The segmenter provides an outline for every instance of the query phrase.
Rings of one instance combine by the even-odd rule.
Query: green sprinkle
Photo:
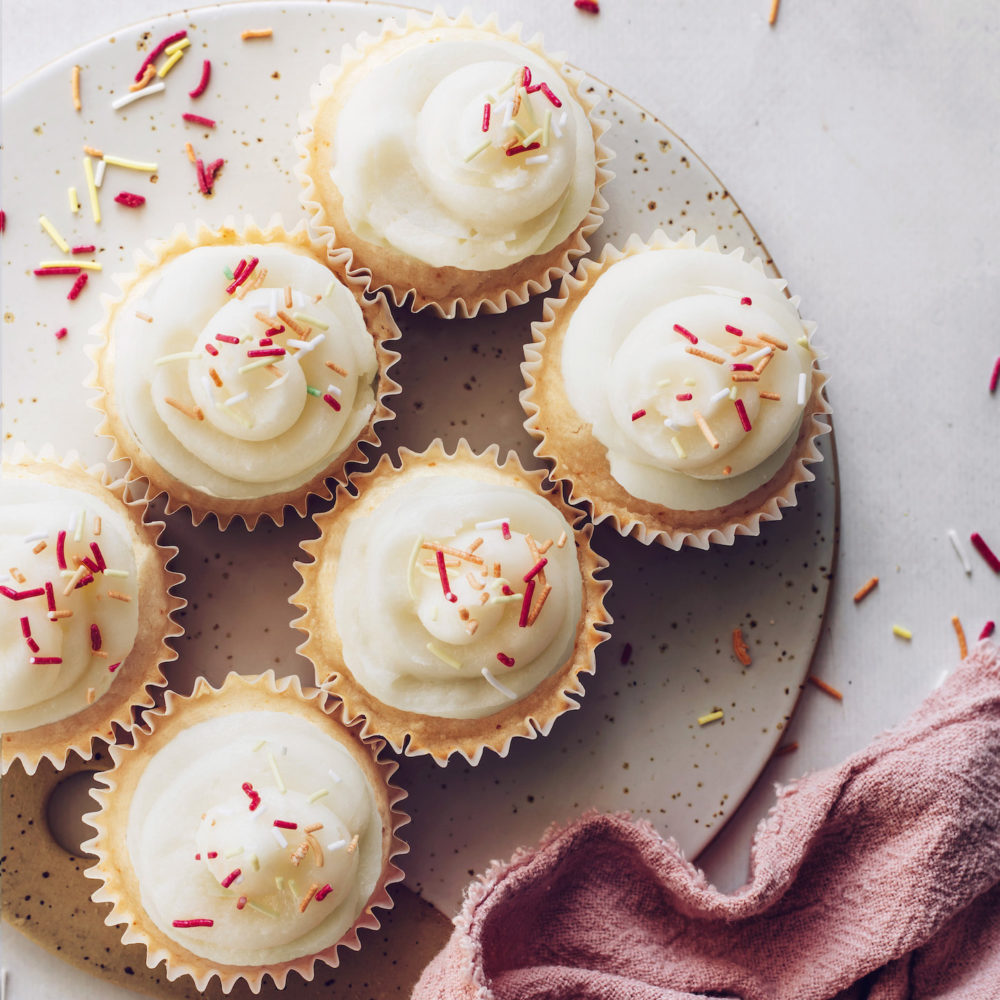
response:
[[[327,330],[330,325],[306,313],[297,311],[292,314],[294,319],[301,321],[311,326],[314,326],[322,330]]]
[[[539,140],[542,134],[542,129],[537,128],[524,138],[524,145],[527,146],[537,140]]]
[[[312,803],[329,794],[329,790],[324,788],[316,791],[307,797],[307,802]]]
[[[809,348],[809,340],[807,336],[803,336],[797,339],[797,344],[804,348]]]
[[[321,397],[322,395],[321,391],[316,388],[311,386],[307,386],[306,390],[309,395],[316,397]]]
[[[526,131],[516,120],[511,122],[512,127],[522,140],[525,140],[524,144],[527,145],[526,137],[528,133]]]
[[[433,643],[428,642],[425,648],[443,662],[457,670],[461,670],[461,663],[439,648]]]
[[[188,351],[162,356],[156,359],[154,364],[158,366],[167,364],[175,361],[196,359],[201,356],[198,352]]]
[[[541,143],[543,147],[547,147],[549,143],[552,117],[552,113],[551,109],[547,109],[544,120]]]
[[[287,789],[278,768],[276,760],[272,752],[268,750],[267,757],[272,773],[279,790],[282,794],[286,793]]]
[[[677,436],[673,436],[671,439],[671,443],[675,451],[680,459],[684,459],[688,456]]]
[[[491,140],[488,138],[482,141],[480,145],[476,147],[464,157],[464,162],[468,163],[491,145]]]
[[[271,356],[263,358],[257,359],[238,368],[238,373],[243,374],[273,364],[280,359],[281,356]]]
[[[247,906],[264,915],[277,920],[278,914],[265,907],[258,904],[250,900],[247,901]]]
[[[231,282],[234,278],[234,274],[232,270],[227,266],[224,270],[224,274],[226,278]]]

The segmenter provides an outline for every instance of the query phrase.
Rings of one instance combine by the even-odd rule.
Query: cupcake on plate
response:
[[[546,301],[543,321],[532,325],[533,344],[526,345],[521,402],[528,416],[524,427],[539,440],[535,453],[553,463],[552,477],[567,482],[572,502],[586,502],[598,522],[608,518],[621,534],[679,549],[682,543],[706,549],[710,543],[731,544],[737,534],[758,534],[761,521],[781,518],[781,508],[794,504],[797,485],[815,478],[807,466],[822,459],[815,440],[831,428],[819,417],[830,412],[811,337],[815,325],[802,320],[782,281],[767,276],[759,259],[745,261],[743,249],[724,254],[713,237],[698,246],[693,232],[676,242],[657,231],[648,244],[632,236],[622,251],[607,246],[599,261],[582,261],[575,275],[565,278],[557,298]]]
[[[158,545],[163,522],[145,523],[146,503],[128,499],[124,482],[107,485],[102,466],[87,470],[71,456],[59,462],[48,449],[37,459],[20,449],[1,466],[0,494],[0,642],[3,647],[0,676],[0,724],[3,772],[17,759],[31,775],[44,757],[61,770],[71,752],[88,761],[93,755],[93,740],[113,740],[113,727],[132,728],[134,711],[153,705],[152,689],[166,684],[160,665],[177,657],[164,640],[183,633],[171,616],[186,603],[168,591],[185,578],[167,568],[177,549]]]
[[[333,510],[314,516],[321,535],[301,544],[313,561],[296,564],[304,584],[290,600],[305,612],[293,625],[308,634],[299,651],[312,661],[318,682],[343,701],[347,720],[364,719],[362,733],[383,735],[398,753],[429,754],[441,765],[455,752],[476,764],[486,747],[505,757],[513,738],[547,734],[559,714],[579,706],[569,695],[584,693],[579,674],[593,672],[596,646],[607,637],[599,628],[610,621],[602,602],[610,584],[595,577],[607,565],[590,547],[591,526],[575,527],[582,515],[565,504],[556,490],[543,490],[543,473],[525,471],[513,453],[500,465],[496,445],[476,456],[463,439],[451,456],[437,440],[422,454],[402,450],[398,469],[385,456],[373,471],[357,479],[357,499],[340,490]]]
[[[454,20],[439,13],[430,17],[410,15],[403,27],[391,19],[378,39],[365,35],[343,51],[340,65],[327,67],[312,94],[312,109],[301,117],[304,132],[298,140],[304,206],[318,232],[352,253],[351,267],[370,274],[372,286],[389,288],[398,306],[411,294],[413,311],[429,306],[445,317],[502,311],[549,287],[589,247],[586,238],[597,227],[607,206],[599,190],[612,176],[603,166],[611,157],[599,140],[607,126],[591,116],[595,100],[582,86],[583,74],[545,52],[536,40],[524,42],[517,31],[501,32],[494,17],[480,25],[464,14]]]
[[[399,356],[385,346],[400,335],[383,298],[369,301],[363,295],[364,281],[347,277],[344,257],[328,257],[325,246],[308,237],[303,224],[290,233],[276,224],[263,230],[248,222],[241,232],[227,225],[213,231],[200,225],[193,237],[182,230],[138,259],[136,273],[119,281],[122,295],[109,302],[93,355],[97,365],[91,382],[102,391],[95,404],[106,416],[99,432],[114,439],[112,457],[130,461],[129,479],[145,478],[148,499],[165,492],[168,512],[187,506],[196,525],[211,512],[223,529],[236,516],[253,529],[262,515],[281,525],[286,506],[303,515],[308,495],[332,496],[326,480],[348,481],[348,466],[367,462],[361,443],[378,444],[375,423],[393,416],[382,400],[399,389],[386,372]]]
[[[252,678],[231,674],[217,691],[202,678],[189,698],[168,693],[164,708],[148,714],[150,732],[137,735],[134,747],[112,746],[113,768],[97,776],[106,787],[92,792],[100,810],[83,817],[97,832],[82,848],[98,858],[85,874],[104,883],[93,894],[94,902],[114,904],[104,922],[124,925],[123,944],[144,944],[150,969],[165,959],[168,980],[190,975],[200,992],[217,976],[225,993],[243,979],[256,994],[267,976],[281,989],[291,970],[311,981],[317,961],[336,967],[339,947],[360,948],[358,929],[379,927],[372,909],[392,907],[387,887],[403,877],[392,859],[408,849],[396,832],[409,819],[395,807],[405,793],[388,782],[397,765],[379,760],[380,742],[367,743],[330,713],[326,696],[316,689],[303,690],[296,677],[277,679],[271,671]]]

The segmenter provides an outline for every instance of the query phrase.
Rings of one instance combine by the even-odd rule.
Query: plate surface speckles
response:
[[[5,95],[5,132],[22,140],[2,161],[7,230],[0,246],[4,264],[4,438],[77,449],[88,462],[105,459],[108,443],[91,435],[98,415],[86,406],[87,330],[100,316],[99,293],[112,291],[111,274],[128,270],[144,240],[168,235],[176,224],[252,214],[262,223],[278,212],[290,226],[300,218],[292,139],[311,84],[345,42],[398,10],[389,6],[300,2],[289,6],[264,3],[208,8],[125,29],[48,67]],[[446,913],[452,913],[470,873],[588,808],[632,810],[678,840],[690,857],[698,853],[742,799],[770,755],[799,693],[820,628],[835,548],[836,484],[832,439],[826,439],[815,483],[799,489],[800,506],[727,550],[671,552],[596,529],[595,546],[611,561],[613,638],[599,649],[597,676],[586,679],[587,696],[543,740],[516,742],[506,760],[488,757],[475,769],[454,763],[443,771],[425,759],[403,759],[398,781],[411,792],[407,883]],[[177,568],[188,576],[180,660],[167,670],[173,686],[186,691],[199,673],[219,680],[228,669],[310,673],[294,650],[301,637],[288,627],[299,539],[315,534],[307,520],[250,534],[237,525],[221,535],[210,521],[194,529],[184,514],[169,519],[163,542],[181,546]],[[523,346],[542,305],[537,301],[499,316],[451,323],[399,313],[402,360],[392,371],[404,390],[393,402],[399,418],[381,431],[385,450],[466,436],[477,450],[496,441],[536,467],[517,397]],[[593,80],[612,128],[605,141],[617,152],[604,225],[592,239],[593,249],[662,227],[674,237],[689,227],[717,235],[723,247],[761,246],[752,228],[719,182],[678,137],[623,96]],[[183,27],[189,30],[192,47],[166,79],[167,89],[115,113],[108,105],[130,82],[145,46]],[[95,272],[77,302],[66,301],[67,279],[32,277],[35,262],[61,256],[36,223],[43,211],[73,245],[95,243],[105,271]],[[158,162],[154,176],[109,167],[101,197],[103,223],[92,223],[81,160],[84,142],[122,156]],[[201,197],[183,146],[187,140],[205,157],[227,159],[211,200]],[[76,115],[67,97],[72,63],[82,66],[84,111]],[[731,652],[731,630],[742,625],[754,663],[742,669]],[[197,102],[188,99],[205,57],[213,59],[213,84]],[[240,44],[241,29],[266,23],[275,29],[271,40]],[[148,197],[142,209],[126,209],[111,200],[122,189]],[[188,125],[180,117],[187,110],[218,120],[214,131]],[[84,207],[71,216],[65,189],[74,184]],[[725,720],[699,728],[696,717],[719,708]],[[52,333],[64,325],[70,334],[57,342]]]

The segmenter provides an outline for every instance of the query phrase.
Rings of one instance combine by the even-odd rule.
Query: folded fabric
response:
[[[613,815],[589,815],[492,869],[470,888],[449,943],[424,972],[412,996],[416,1000],[682,1000],[701,997],[773,1000],[847,1000],[1000,999],[1000,652],[983,641],[909,720],[836,768],[808,775],[778,793],[777,803],[754,837],[749,883],[731,895],[720,893],[648,824]]]

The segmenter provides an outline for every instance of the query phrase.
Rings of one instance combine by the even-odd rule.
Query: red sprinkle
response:
[[[754,365],[747,363],[734,363],[730,365],[731,371],[754,371]]]
[[[158,56],[170,45],[177,41],[181,40],[187,36],[186,30],[182,30],[162,40],[145,58],[138,72],[135,77],[135,82],[141,80],[145,72],[147,66],[153,63]]]
[[[497,652],[497,660],[507,667],[513,667],[515,664],[515,659],[501,652]]]
[[[689,401],[693,399],[693,395],[690,393],[679,393],[681,394],[676,394],[675,399],[678,401]]]
[[[81,246],[76,246],[71,249],[72,254],[94,253],[96,250],[96,245],[79,245]]]
[[[734,326],[726,324],[725,330],[731,334],[742,337],[740,336],[744,335],[742,330]]]
[[[211,852],[207,852],[206,857],[208,859],[216,859],[218,856],[218,852],[213,851]]]
[[[279,326],[281,327],[269,328],[266,332],[269,337],[273,335],[277,335],[285,332],[285,325]]]
[[[633,422],[645,416],[647,412],[645,409],[640,409],[633,412],[631,416],[631,419]]]
[[[522,603],[519,619],[519,627],[523,628],[527,626],[527,622],[529,615],[533,595],[535,587],[535,580],[531,579],[527,583]]]
[[[973,532],[970,537],[972,544],[994,572],[1000,573],[1000,560],[991,549],[979,533]]]
[[[268,347],[273,345],[273,340],[269,337],[263,337],[258,341],[259,347]]]
[[[201,116],[190,113],[184,113],[182,117],[184,121],[194,124],[201,125],[208,128],[215,128],[216,124],[215,120],[210,119],[206,117]]]
[[[539,88],[546,97],[556,108],[560,108],[562,104],[561,100],[554,94],[545,82],[539,84]]]
[[[102,638],[99,626],[95,623],[90,626],[91,644],[93,652],[102,649]]]
[[[206,177],[211,188],[214,184],[215,177],[226,161],[222,158],[220,158],[213,161],[205,167]]]
[[[258,792],[253,788],[252,784],[248,782],[244,782],[241,786],[242,789],[250,799],[249,810],[252,811],[256,810],[260,804],[261,798]]]
[[[29,635],[26,640],[29,648],[31,649],[32,653],[38,653],[40,648],[35,640]]]
[[[212,189],[206,172],[204,163],[202,159],[198,158],[195,163],[199,188],[202,194],[207,196],[211,194]]]
[[[599,14],[599,5],[598,0],[574,0],[574,5],[576,8],[589,13],[595,14]]]
[[[274,820],[273,825],[275,827],[293,830],[297,829],[297,823],[281,820]]]
[[[79,275],[83,269],[77,266],[66,266],[62,267],[40,268],[33,270],[34,276],[76,275]]]
[[[491,113],[491,105],[488,101],[484,106],[482,121],[482,132],[487,133],[490,127]]]
[[[143,196],[129,192],[123,191],[114,197],[115,202],[127,207],[133,208],[140,207],[145,204],[146,198]]]
[[[524,582],[528,582],[539,573],[543,570],[548,561],[546,557],[543,557],[533,566],[523,578]]]
[[[46,593],[45,588],[37,588],[19,592],[5,586],[0,586],[0,593],[15,601],[41,596]]]
[[[121,661],[113,664],[109,666],[109,672],[113,673],[121,665]]]
[[[33,665],[42,665],[61,664],[62,660],[61,657],[44,657],[32,656],[29,661]]]
[[[48,608],[49,611],[55,611],[56,609],[54,590],[52,583],[47,581],[45,584],[45,590]]]
[[[61,340],[65,338],[68,334],[68,330],[65,326],[56,331],[54,335],[57,340]]]
[[[980,640],[988,638],[992,635],[995,629],[995,621],[989,620],[984,626],[979,636]]]
[[[3,233],[5,230],[6,218],[4,210],[0,210],[0,233]]]
[[[23,637],[28,638],[31,636],[30,622],[27,616],[23,616],[20,621]]]
[[[205,347],[206,351],[213,357],[218,356],[219,352],[217,348],[212,344],[206,342]]]
[[[101,572],[101,570],[97,563],[88,557],[81,558],[81,564],[85,565],[91,572],[93,574]]]
[[[325,393],[322,398],[335,412],[339,412],[341,409],[341,405],[337,399],[330,393]]]
[[[248,900],[246,896],[240,896],[236,904],[236,908],[241,911],[246,905]]]
[[[251,350],[247,352],[247,358],[274,357],[284,356],[286,352],[285,348],[275,348]]]
[[[742,297],[740,304],[743,305],[748,306],[752,305],[752,301],[750,297]]]
[[[443,591],[447,600],[452,603],[457,603],[457,596],[451,591],[444,554],[441,550],[436,550],[436,560]]]
[[[223,888],[228,888],[242,873],[239,867],[228,874],[220,883]]]
[[[237,288],[241,286],[250,276],[259,262],[259,258],[253,257],[244,269],[238,273],[238,277],[234,272],[234,280],[226,289],[227,294],[233,294]]]
[[[989,391],[992,395],[996,391],[997,387],[1000,382],[1000,357],[998,357],[994,365],[991,376],[989,386]]]
[[[67,300],[74,300],[78,297],[88,280],[88,274],[83,271],[77,278],[67,296]]]
[[[522,67],[521,84],[526,90],[530,87],[532,80],[532,74],[529,66]]]
[[[91,542],[90,547],[98,566],[98,571],[103,573],[107,566],[99,546],[96,542]]]
[[[64,530],[58,532],[56,547],[57,560],[58,568],[62,570],[68,569],[65,556],[65,544],[67,532]]]
[[[204,60],[202,70],[202,75],[195,89],[188,93],[191,99],[199,97],[206,90],[209,83],[211,72],[211,64],[209,60]]]
[[[687,339],[693,344],[698,344],[698,338],[685,328],[679,324],[674,323],[673,328],[675,331]]]
[[[239,338],[231,335],[217,334],[215,337],[216,340],[221,342],[238,345],[240,342]]]
[[[534,150],[540,148],[540,142],[534,142],[527,146],[521,145],[512,146],[506,150],[506,154],[508,157]]]
[[[750,421],[743,402],[741,399],[734,400],[736,409],[745,432],[748,432],[752,429]]]
[[[201,860],[201,855],[200,853],[196,853],[194,857],[196,861],[197,860]]]
[[[209,927],[214,926],[214,921],[209,918],[194,918],[190,919],[176,920],[172,921],[172,926],[176,928]]]
[[[510,540],[511,536],[510,527],[508,522],[504,521],[501,525],[502,536],[504,540]]]
[[[318,890],[314,897],[315,901],[320,902],[332,891],[332,886],[328,883]]]
[[[513,596],[513,592],[508,584],[503,584],[501,590],[502,596]]]
[[[92,573],[89,573],[81,579],[76,585],[74,589],[79,589],[88,585],[93,582],[94,578]]]

